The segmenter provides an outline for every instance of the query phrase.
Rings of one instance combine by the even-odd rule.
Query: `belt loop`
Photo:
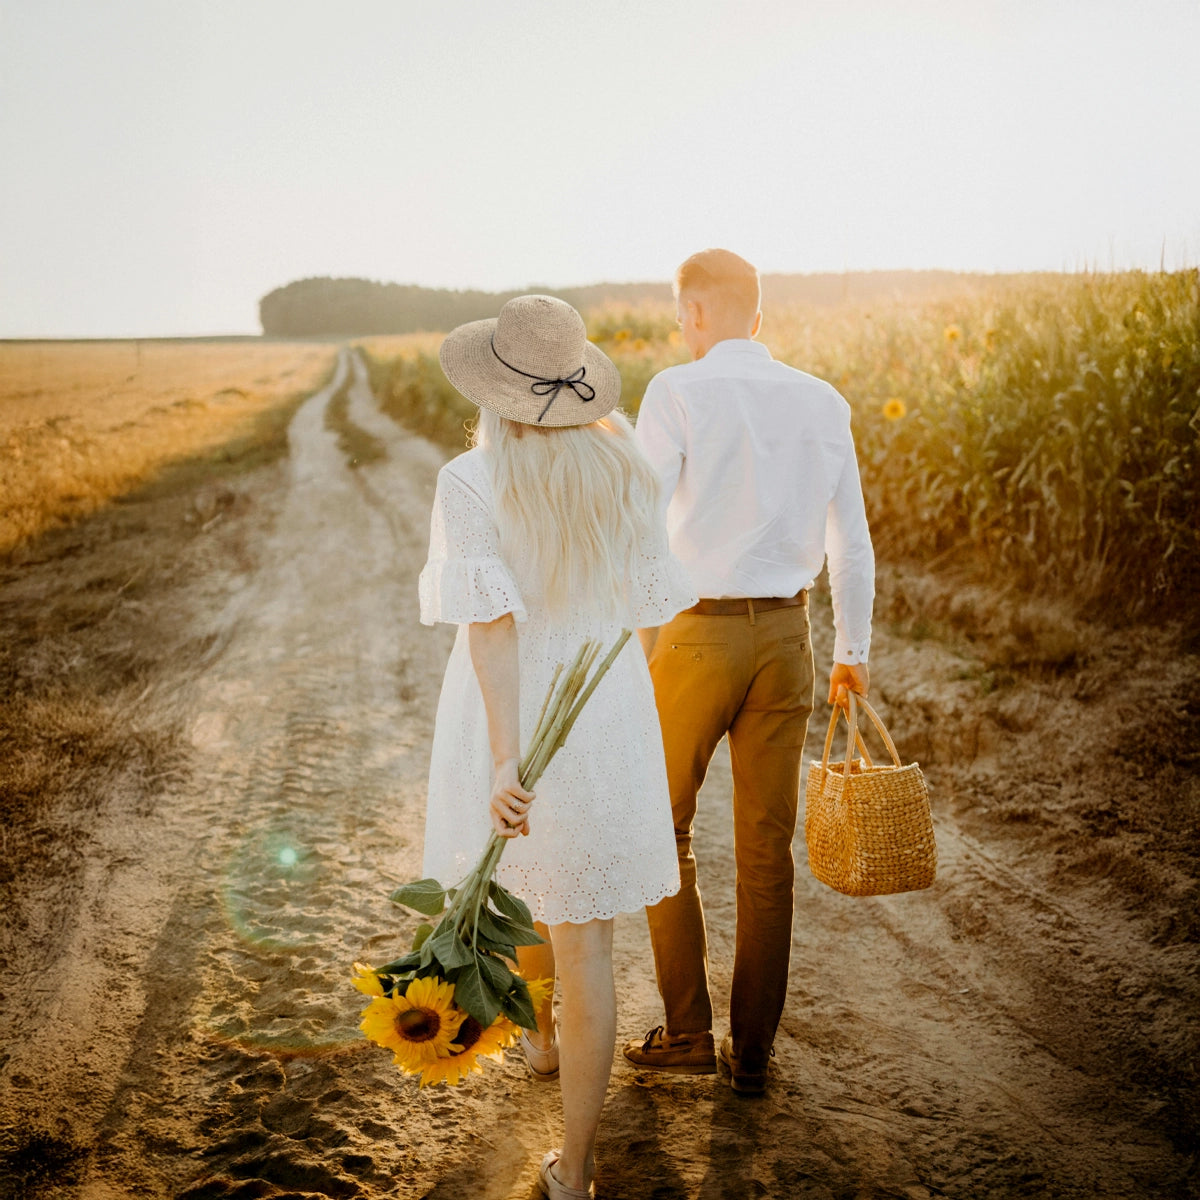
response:
[[[752,626],[756,625],[756,622],[754,606],[754,602],[752,598],[747,598],[747,602],[749,618],[749,621]]]

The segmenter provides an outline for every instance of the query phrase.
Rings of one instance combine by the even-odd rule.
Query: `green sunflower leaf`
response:
[[[513,987],[502,997],[501,1006],[504,1015],[518,1025],[526,1029],[535,1029],[537,1025],[536,1016],[526,982],[518,976],[513,976]]]
[[[452,925],[448,925],[430,937],[422,948],[423,952],[430,952],[447,971],[467,965],[475,960],[472,951],[457,935]]]
[[[501,1010],[501,1000],[495,993],[488,982],[484,979],[476,962],[472,962],[456,972],[453,981],[455,987],[454,1000],[457,1005],[475,1019],[485,1030],[493,1023]]]
[[[515,978],[512,972],[502,960],[490,954],[479,954],[476,960],[484,977],[497,995],[501,997],[505,996],[512,987]]]
[[[506,943],[516,946],[542,944],[543,940],[530,925],[524,926],[490,910],[485,906],[480,912],[478,929],[480,933],[497,942]]]
[[[533,925],[533,918],[527,905],[519,898],[515,896],[500,884],[493,880],[489,885],[489,894],[492,902],[499,913],[520,925],[532,929]]]
[[[445,908],[446,892],[436,879],[425,879],[404,885],[390,895],[391,901],[409,908],[428,916],[438,916]]]
[[[420,962],[420,957],[418,953],[412,952],[374,969],[375,973],[379,975],[389,974],[394,975],[403,974],[416,968]]]
[[[475,951],[481,955],[485,953],[515,961],[517,952],[515,946],[510,943],[496,940],[485,936],[481,930],[475,944]]]
[[[433,932],[433,926],[428,923],[422,923],[417,928],[414,934],[412,945],[413,952],[420,951],[425,942]]]

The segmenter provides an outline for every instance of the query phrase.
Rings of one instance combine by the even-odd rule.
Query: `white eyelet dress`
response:
[[[507,564],[500,552],[489,466],[482,447],[460,455],[440,469],[433,511],[429,557],[419,582],[422,623],[448,622],[460,626],[447,666],[436,717],[427,799],[423,873],[449,886],[458,882],[475,863],[490,834],[489,801],[493,775],[485,708],[469,653],[467,625],[511,614],[517,619],[522,750],[532,733],[557,663],[568,667],[585,639],[600,639],[605,653],[623,629],[660,625],[697,600],[684,569],[668,551],[665,528],[658,544],[642,555],[636,578],[629,580],[627,619],[603,620],[587,614],[553,620],[545,613],[532,580],[519,563]],[[660,729],[646,659],[635,636],[629,641],[591,697],[568,738],[536,785],[528,835],[508,841],[496,877],[528,904],[535,918],[548,924],[585,921],[638,910],[678,891],[679,874]]]

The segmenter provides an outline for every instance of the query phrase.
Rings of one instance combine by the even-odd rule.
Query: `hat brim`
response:
[[[496,317],[460,325],[446,336],[439,351],[439,359],[446,376],[455,388],[471,402],[516,422],[547,427],[563,427],[590,423],[610,413],[620,402],[621,378],[616,365],[597,347],[590,342],[584,344],[582,366],[586,369],[583,381],[595,391],[594,399],[586,401],[568,385],[561,388],[547,409],[548,394],[538,395],[531,390],[534,381],[509,369],[495,356],[492,341],[497,325]]]

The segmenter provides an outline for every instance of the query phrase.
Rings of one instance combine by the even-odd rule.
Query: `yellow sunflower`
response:
[[[421,1068],[420,1087],[442,1083],[455,1086],[462,1082],[469,1074],[481,1072],[483,1058],[503,1062],[503,1051],[517,1042],[522,1030],[510,1019],[500,1016],[486,1030],[473,1018],[467,1015],[461,1024],[450,1057],[437,1059]],[[528,982],[532,1004],[536,1010],[553,994],[554,979],[541,979]]]
[[[554,978],[543,978],[541,979],[528,981],[527,986],[530,994],[531,1004],[536,1012],[553,994],[555,983]]]
[[[520,1028],[507,1018],[500,1016],[485,1030],[470,1017],[462,1023],[455,1046],[461,1046],[461,1054],[481,1058],[488,1058],[498,1061],[503,1061],[503,1050],[517,1041],[521,1032]]]
[[[463,1046],[463,1052],[473,1054],[479,1057],[503,1061],[503,1050],[515,1044],[521,1035],[522,1029],[514,1022],[502,1016],[486,1029],[480,1030],[478,1024],[468,1017],[460,1029],[457,1042]],[[527,981],[532,1006],[536,1012],[553,995],[554,983],[553,978]]]
[[[890,421],[895,421],[903,417],[907,411],[905,403],[899,397],[892,397],[882,406],[882,413],[884,417]]]
[[[422,1068],[419,1081],[419,1088],[440,1083],[445,1083],[450,1086],[456,1086],[465,1080],[471,1073],[482,1073],[482,1066],[474,1054],[465,1052],[446,1058],[440,1058]]]
[[[457,1087],[469,1074],[482,1072],[482,1059],[487,1058],[503,1062],[503,1050],[517,1041],[520,1029],[505,1017],[499,1017],[486,1030],[473,1018],[468,1015],[460,1026],[456,1041],[451,1047],[451,1057],[441,1058],[422,1066],[419,1087],[441,1083]]]
[[[947,343],[953,343],[960,339],[962,332],[960,327],[956,324],[948,324],[944,330],[944,337]]]
[[[503,1016],[498,1017],[488,1028],[482,1029],[477,1021],[468,1016],[460,1027],[454,1049],[456,1054],[466,1054],[502,1061],[504,1049],[516,1043],[522,1031],[516,1023]],[[527,982],[533,1009],[538,1010],[553,993],[554,979],[540,979]]]
[[[375,998],[364,1012],[360,1028],[370,1040],[393,1051],[395,1064],[408,1074],[416,1073],[435,1061],[453,1054],[452,1046],[466,1015],[453,1004],[454,986],[438,978],[428,977],[412,980],[404,994]]]
[[[365,995],[374,998],[383,997],[384,993],[381,981],[369,964],[358,962],[354,962],[353,967],[355,973],[351,981],[354,987]]]

